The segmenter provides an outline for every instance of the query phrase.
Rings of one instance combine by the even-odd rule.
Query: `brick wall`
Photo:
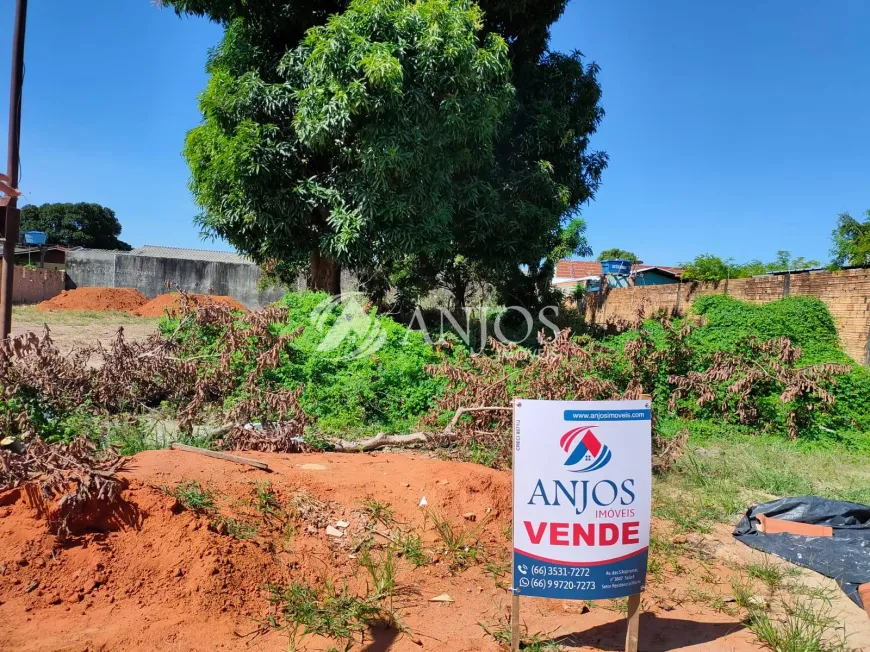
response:
[[[65,282],[65,275],[63,270],[35,269],[16,265],[14,269],[13,288],[13,303],[17,304],[28,303],[37,303],[57,296],[64,290]]]
[[[697,297],[713,294],[725,294],[741,300],[757,303],[767,303],[788,296],[813,296],[824,302],[835,319],[843,347],[852,358],[863,364],[870,364],[870,268],[832,272],[805,273],[730,280],[713,283],[685,283],[645,287],[641,286],[611,290],[601,306],[589,306],[586,319],[602,325],[613,318],[632,319],[641,301],[646,300],[650,310],[663,310],[670,314],[684,314]]]

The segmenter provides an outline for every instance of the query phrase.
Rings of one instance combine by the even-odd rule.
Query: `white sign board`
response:
[[[514,439],[514,595],[583,600],[617,598],[640,593],[645,583],[648,553],[651,510],[651,421],[649,401],[603,401],[589,402],[517,400],[515,406]]]

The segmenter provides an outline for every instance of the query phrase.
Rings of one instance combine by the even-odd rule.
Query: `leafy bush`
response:
[[[851,361],[841,350],[835,323],[825,304],[816,298],[806,297],[792,297],[765,304],[751,304],[723,295],[711,295],[698,298],[692,305],[692,311],[704,318],[705,325],[695,330],[690,343],[700,356],[711,355],[720,351],[735,352],[737,345],[751,337],[764,341],[785,337],[802,350],[801,364],[805,365],[825,362],[846,363]]]
[[[258,357],[262,352],[253,341],[234,354],[232,372],[240,379],[254,374],[256,387],[290,391],[303,387],[297,403],[321,432],[344,435],[349,432],[372,431],[396,432],[405,430],[430,407],[444,382],[425,373],[426,365],[434,363],[439,357],[420,332],[412,331],[373,310],[367,313],[353,302],[343,303],[332,301],[327,293],[288,293],[281,301],[269,325],[273,335],[286,340],[275,363],[257,374]],[[180,337],[197,343],[201,355],[220,355],[225,349],[224,329],[209,325],[201,327],[191,322],[182,323],[177,316],[162,323],[164,335],[179,331]],[[241,386],[228,399],[226,405],[230,408],[249,397],[248,387]]]
[[[705,325],[695,330],[690,338],[690,343],[697,353],[693,368],[699,371],[708,367],[712,356],[721,351],[736,352],[741,343],[751,336],[764,341],[786,336],[793,344],[801,347],[802,355],[797,366],[831,363],[851,365],[852,370],[849,374],[839,377],[829,389],[835,400],[830,410],[817,412],[813,417],[812,423],[802,430],[801,438],[849,442],[870,438],[870,371],[856,364],[841,350],[835,323],[825,304],[818,299],[807,297],[793,297],[765,304],[750,304],[722,295],[713,295],[700,298],[693,303],[692,311],[704,318]]]
[[[643,309],[622,334],[598,338],[562,331],[555,339],[542,336],[534,349],[491,341],[484,355],[473,355],[448,334],[446,343],[432,347],[421,332],[410,329],[366,306],[334,300],[325,293],[289,293],[280,303],[254,313],[234,312],[224,306],[186,306],[161,323],[161,335],[139,343],[128,343],[120,335],[109,349],[95,348],[78,356],[62,357],[48,336],[21,335],[0,348],[0,380],[8,390],[0,403],[0,424],[8,434],[64,442],[82,433],[131,453],[159,445],[142,417],[158,405],[178,417],[182,436],[192,436],[192,426],[207,419],[233,425],[214,443],[226,447],[289,452],[308,445],[329,448],[337,437],[350,440],[373,432],[400,433],[419,427],[443,435],[439,441],[457,443],[464,456],[489,465],[505,465],[509,461],[510,401],[515,397],[572,400],[631,398],[651,393],[656,416],[725,423],[809,441],[842,442],[854,447],[870,442],[870,373],[849,360],[839,347],[833,320],[821,301],[796,298],[755,306],[721,296],[703,297],[694,306],[702,320],[646,319]],[[451,421],[459,408],[501,408],[476,411]],[[88,365],[88,355],[97,355],[98,367]]]

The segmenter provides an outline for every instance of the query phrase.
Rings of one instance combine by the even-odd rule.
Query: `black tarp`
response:
[[[811,569],[837,581],[848,596],[859,605],[863,607],[858,591],[858,585],[870,582],[870,507],[858,503],[830,500],[812,496],[782,498],[750,508],[735,528],[734,538],[753,548],[781,557],[797,565]],[[833,537],[810,537],[785,533],[765,534],[757,529],[759,514],[778,519],[833,527]]]

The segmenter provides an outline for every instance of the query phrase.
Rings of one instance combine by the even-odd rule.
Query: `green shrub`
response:
[[[850,360],[841,350],[835,323],[825,304],[816,298],[806,297],[792,297],[765,304],[751,304],[723,295],[711,295],[698,298],[692,305],[693,312],[704,317],[707,324],[693,333],[691,343],[699,355],[712,354],[718,351],[733,351],[740,342],[752,337],[764,341],[786,336],[803,350],[802,365],[830,362],[842,363]]]
[[[373,310],[368,313],[356,312],[339,303],[330,303],[327,293],[288,293],[278,304],[288,309],[286,320],[270,324],[275,335],[289,335],[302,330],[281,352],[279,366],[262,372],[259,383],[264,387],[291,390],[303,385],[304,389],[299,402],[306,414],[315,419],[317,432],[345,436],[377,431],[390,432],[406,431],[418,417],[429,410],[435,397],[443,387],[443,381],[428,374],[424,367],[437,361],[439,357],[420,332],[410,330]],[[218,355],[223,345],[221,329],[211,326],[207,332],[190,323],[182,325],[178,335],[184,341],[195,337],[200,344],[199,356]],[[261,352],[252,346],[250,351],[241,351],[235,355],[232,367],[240,380],[256,368],[256,358]],[[179,326],[178,320],[166,320],[161,327],[165,334],[174,333]],[[228,407],[245,397],[240,391],[228,400]],[[367,349],[366,342],[376,343]]]
[[[696,330],[691,337],[691,343],[700,356],[695,368],[704,367],[704,357],[719,351],[732,351],[749,335],[765,340],[786,336],[804,352],[798,365],[833,363],[851,365],[854,369],[850,374],[836,378],[830,389],[836,401],[830,410],[820,410],[814,415],[813,423],[800,434],[804,439],[853,444],[870,440],[870,372],[853,361],[841,349],[834,319],[823,302],[812,297],[794,297],[759,305],[746,303],[723,295],[700,297],[693,305],[693,311],[705,317],[706,325]],[[775,400],[770,400],[771,408],[775,408]]]

